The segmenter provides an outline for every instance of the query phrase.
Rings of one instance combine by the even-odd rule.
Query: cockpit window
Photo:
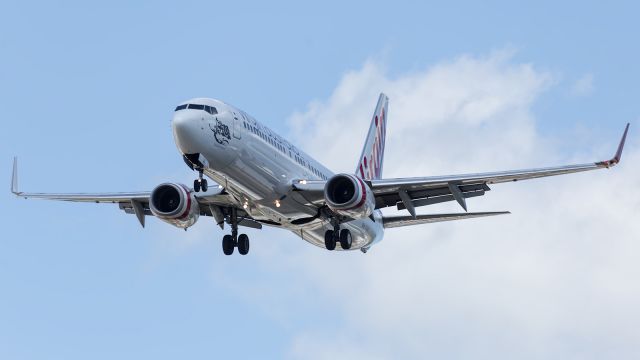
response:
[[[178,111],[186,109],[201,110],[203,110],[213,115],[218,114],[218,112],[216,108],[212,106],[207,105],[193,104],[183,104],[185,105],[180,105],[175,108],[175,111]]]

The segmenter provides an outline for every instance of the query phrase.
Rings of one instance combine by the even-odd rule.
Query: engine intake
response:
[[[166,222],[181,228],[186,228],[194,224],[197,220],[199,216],[199,208],[198,203],[193,194],[185,185],[172,183],[165,183],[156,187],[152,192],[150,198],[150,209],[153,214],[160,219]]]
[[[325,200],[330,209],[342,215],[354,218],[363,218],[369,216],[375,208],[375,199],[368,185],[361,179],[354,175],[344,174],[338,174],[331,178],[325,185],[324,194]]]

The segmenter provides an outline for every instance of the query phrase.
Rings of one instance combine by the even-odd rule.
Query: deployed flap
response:
[[[442,214],[424,215],[419,215],[414,218],[413,216],[395,216],[383,217],[383,226],[386,228],[391,228],[422,224],[440,222],[475,218],[499,215],[510,214],[510,212],[479,212],[477,213]]]

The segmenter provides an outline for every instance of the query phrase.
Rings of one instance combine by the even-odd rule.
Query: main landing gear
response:
[[[344,229],[340,230],[338,225],[336,225],[333,230],[327,230],[325,233],[325,247],[329,250],[335,250],[337,243],[339,242],[343,250],[347,250],[351,248],[352,244],[352,235],[349,229]]]
[[[224,255],[232,255],[236,247],[238,248],[238,252],[242,255],[248,255],[250,245],[249,238],[246,234],[242,234],[238,235],[238,227],[237,210],[234,208],[232,208],[231,215],[231,221],[232,235],[224,235],[222,242],[222,247]]]
[[[194,180],[194,185],[193,187],[195,192],[200,192],[201,189],[205,193],[208,189],[208,185],[207,181],[203,176],[203,171],[199,169],[199,175],[198,179]]]

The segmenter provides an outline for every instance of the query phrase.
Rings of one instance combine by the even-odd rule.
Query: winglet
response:
[[[631,123],[627,123],[626,127],[618,147],[615,155],[612,159],[605,161],[597,163],[597,165],[606,167],[608,168],[617,165],[621,160],[621,158],[629,128]]]
[[[17,157],[14,157],[13,165],[12,178],[11,188],[11,192],[16,195],[20,195],[21,194],[18,190],[18,183],[17,164]]]
[[[619,145],[615,156],[613,160],[614,160],[616,164],[620,162],[623,150],[630,125],[630,123],[627,123],[624,133]]]

